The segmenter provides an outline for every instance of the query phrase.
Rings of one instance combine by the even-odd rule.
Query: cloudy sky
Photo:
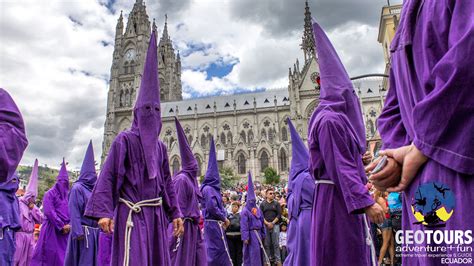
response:
[[[80,167],[88,141],[93,140],[97,160],[100,160],[106,102],[116,25],[121,9],[126,20],[135,0],[0,0],[0,85],[12,94],[24,115],[29,143],[21,164],[31,165],[35,158],[52,167],[57,167],[63,155],[74,170]],[[302,62],[303,53],[299,48],[304,22],[304,0],[147,0],[146,4],[149,17],[156,18],[160,34],[163,28],[164,15],[168,14],[169,31],[176,49],[181,50],[183,69],[182,77],[184,97],[204,96],[260,89],[282,88],[287,86],[288,69],[298,57]],[[377,42],[378,25],[382,6],[386,4],[386,0],[310,0],[309,4],[313,15],[328,33],[351,76],[368,73],[382,73],[384,69],[382,47]],[[391,0],[392,5],[402,0]]]

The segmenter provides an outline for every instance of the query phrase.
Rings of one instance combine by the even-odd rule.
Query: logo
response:
[[[417,221],[413,224],[422,224],[429,228],[437,228],[446,226],[446,222],[450,219],[454,212],[455,206],[455,199],[454,194],[450,187],[442,183],[436,182],[429,182],[431,183],[426,183],[419,186],[412,201],[412,212]]]

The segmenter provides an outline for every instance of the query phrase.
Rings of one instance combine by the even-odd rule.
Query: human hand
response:
[[[184,232],[184,227],[183,222],[181,218],[177,218],[172,221],[173,225],[173,236],[177,237],[179,238]]]
[[[401,174],[401,178],[399,183],[388,188],[387,189],[388,192],[398,192],[402,191],[411,183],[413,179],[416,175],[420,167],[426,162],[428,158],[413,144],[405,146],[395,149],[390,149],[380,152],[380,154],[389,156],[402,165]]]
[[[366,165],[370,164],[371,161],[373,157],[371,153],[368,151],[366,151],[362,158],[363,164]]]
[[[365,212],[371,222],[378,224],[383,223],[385,216],[384,212],[382,208],[379,204],[375,203],[374,204],[366,208],[365,207]]]
[[[98,222],[99,227],[101,228],[103,232],[108,233],[113,233],[114,229],[114,223],[112,219],[108,218],[100,218]]]
[[[400,181],[402,167],[396,160],[390,157],[387,157],[387,162],[384,168],[378,172],[373,174],[369,174],[369,179],[376,189],[380,191],[385,191],[389,187],[396,186]],[[374,171],[373,170],[381,159],[383,157],[380,157],[368,165],[365,169],[366,172]]]
[[[249,240],[245,240],[242,242],[246,245],[249,245]]]
[[[68,234],[70,232],[70,228],[71,228],[70,224],[66,224],[62,229],[63,234]]]
[[[79,235],[81,236],[77,236],[76,239],[80,241],[84,240],[85,238],[85,236],[83,235]]]

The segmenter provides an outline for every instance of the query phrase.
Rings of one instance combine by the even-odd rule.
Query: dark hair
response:
[[[234,206],[240,207],[240,202],[236,201],[234,201],[230,204],[232,205],[236,205]]]
[[[270,187],[266,189],[265,192],[266,193],[268,193],[268,191],[274,191],[274,188],[272,187]]]

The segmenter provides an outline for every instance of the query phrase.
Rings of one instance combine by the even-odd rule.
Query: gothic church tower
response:
[[[104,161],[112,142],[117,134],[124,130],[129,128],[133,119],[133,109],[135,101],[140,84],[148,44],[151,33],[151,30],[156,31],[157,29],[155,21],[150,25],[149,17],[146,12],[146,7],[142,0],[137,0],[134,5],[132,10],[129,15],[126,27],[124,29],[123,15],[121,13],[116,26],[115,45],[111,70],[110,81],[107,104],[107,115],[104,127],[104,132],[102,162]],[[181,73],[181,62],[179,54],[176,55],[169,36],[166,21],[164,27],[163,33],[158,46],[158,67],[161,91],[161,101],[177,101],[182,100]]]

